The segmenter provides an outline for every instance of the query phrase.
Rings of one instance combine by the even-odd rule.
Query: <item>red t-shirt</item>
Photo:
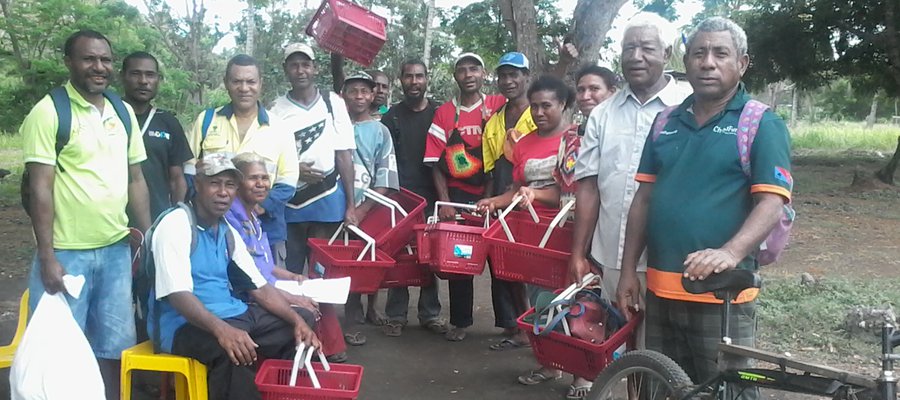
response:
[[[563,133],[548,137],[543,137],[534,132],[521,138],[514,148],[514,162],[513,180],[520,185],[535,188],[543,188],[557,184],[554,175],[554,171],[557,167],[561,139],[563,138]],[[544,215],[555,215],[559,209],[558,205],[552,207],[537,201],[532,204],[538,213]]]
[[[490,95],[470,107],[460,107],[458,121],[456,121],[456,99],[445,103],[436,110],[433,122],[429,129],[423,162],[428,163],[434,163],[438,162],[446,146],[447,139],[453,130],[458,127],[460,135],[465,143],[472,147],[482,145],[483,122],[488,120],[494,112],[507,102],[503,95]],[[447,176],[447,185],[470,193],[479,195],[483,193],[483,187],[470,185]]]

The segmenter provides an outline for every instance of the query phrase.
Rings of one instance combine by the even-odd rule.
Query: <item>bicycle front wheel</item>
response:
[[[658,352],[646,350],[635,350],[627,353],[606,367],[594,382],[593,387],[586,400],[631,400],[635,399],[646,400],[678,400],[693,384],[690,379],[680,366],[668,357]]]

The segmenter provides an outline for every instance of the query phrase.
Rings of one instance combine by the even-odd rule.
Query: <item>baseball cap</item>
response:
[[[498,68],[502,66],[509,66],[521,69],[529,69],[529,61],[526,56],[522,53],[518,52],[510,52],[505,54],[499,59]]]
[[[369,85],[370,87],[374,89],[376,85],[376,83],[371,75],[363,71],[359,71],[345,78],[344,83],[345,84],[355,80],[363,81]]]
[[[476,60],[483,68],[485,65],[483,59],[478,55],[474,53],[470,52],[467,52],[460,54],[457,58],[454,64],[454,66],[458,65],[459,63],[465,59],[470,58]]]
[[[205,154],[196,167],[197,175],[201,175],[209,177],[217,175],[226,172],[234,172],[239,179],[244,178],[240,170],[236,168],[232,161],[232,154],[221,152]]]
[[[292,43],[287,46],[284,51],[284,62],[293,54],[298,52],[307,55],[311,60],[315,61],[315,55],[311,47],[303,43]]]

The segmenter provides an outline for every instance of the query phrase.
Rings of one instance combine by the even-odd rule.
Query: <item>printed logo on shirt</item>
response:
[[[665,135],[673,135],[679,132],[678,131],[677,129],[671,131],[661,130],[659,134],[662,136]]]
[[[787,169],[780,167],[776,166],[774,169],[774,176],[776,180],[783,183],[788,186],[789,190],[793,188],[793,181],[792,177],[790,173]]]
[[[318,123],[309,126],[303,129],[294,132],[294,135],[298,149],[298,155],[302,154],[308,150],[312,145],[323,133],[326,122],[324,119]]]
[[[467,126],[459,127],[459,132],[461,136],[472,135],[474,135],[481,136],[483,131],[481,126],[473,125],[475,126]]]
[[[103,121],[104,129],[108,131],[112,131],[116,129],[118,125],[118,118],[116,117],[110,117]]]
[[[713,132],[719,134],[732,135],[736,135],[737,133],[737,128],[733,126],[730,125],[725,127],[714,126],[713,128]]]
[[[167,140],[170,140],[171,135],[167,132],[161,131],[152,130],[148,130],[147,135],[147,136],[151,137],[160,138]]]

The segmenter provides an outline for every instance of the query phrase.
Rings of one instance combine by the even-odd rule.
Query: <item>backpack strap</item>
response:
[[[209,108],[205,110],[204,117],[201,128],[201,145],[207,136],[209,128],[214,117],[215,112],[215,108]]]
[[[196,249],[198,244],[197,235],[197,230],[196,217],[193,210],[192,206],[184,202],[179,201],[176,206],[176,207],[185,211],[187,215],[190,228],[191,228],[191,236],[190,253],[192,254]]]
[[[678,105],[667,107],[658,114],[652,128],[652,137],[651,141],[656,141],[661,134],[669,120],[669,116],[674,110],[678,108]]]
[[[331,93],[330,91],[320,89],[320,96],[326,107],[327,112],[331,117],[333,124],[336,124],[333,107],[330,97]]]
[[[756,100],[750,100],[744,105],[739,118],[737,140],[738,152],[742,170],[747,177],[751,177],[751,167],[750,163],[752,146],[764,113],[769,107],[765,104]]]
[[[133,126],[131,117],[121,97],[111,90],[104,90],[103,95],[112,105],[117,115],[124,125],[127,139],[127,145],[126,149],[130,148],[130,143]]]
[[[71,103],[65,87],[60,86],[53,89],[48,93],[54,105],[55,111],[58,118],[58,126],[56,134],[56,140],[55,149],[57,158],[70,139],[72,118]],[[61,173],[65,169],[57,163]]]

